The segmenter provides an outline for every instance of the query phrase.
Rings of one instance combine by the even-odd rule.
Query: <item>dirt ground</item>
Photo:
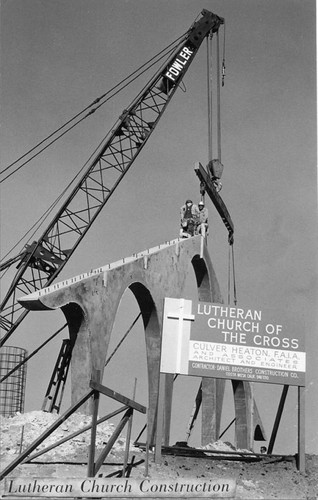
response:
[[[264,456],[255,458],[256,461],[229,460],[230,455],[224,457],[219,454],[211,458],[202,453],[202,457],[192,457],[163,454],[161,464],[154,463],[154,454],[150,452],[147,459],[145,451],[135,447],[131,443],[128,463],[132,464],[129,474],[131,478],[144,479],[146,475],[153,479],[214,479],[231,478],[237,480],[236,499],[266,499],[313,500],[318,498],[318,455],[306,455],[306,468],[305,473],[298,472],[295,457]],[[20,464],[9,473],[9,477],[49,477],[53,478],[72,477],[83,478],[87,477],[87,461],[90,432],[86,432],[58,447],[33,459],[32,463]],[[0,466],[1,472],[20,455],[54,420],[53,415],[40,412],[31,412],[31,414],[21,415],[12,419],[1,419],[1,441]],[[126,444],[124,438],[120,436],[97,475],[101,477],[118,477],[122,469]],[[78,427],[78,421],[83,426],[87,425],[86,417],[73,417],[79,420],[63,423],[59,430],[52,434],[50,444],[47,440],[38,447],[37,451],[74,432]],[[105,426],[97,434],[97,456],[114,429],[110,424],[101,424]],[[3,498],[3,482],[0,482],[0,498]],[[23,446],[21,446],[21,426],[23,422]],[[215,449],[221,448],[218,441]]]

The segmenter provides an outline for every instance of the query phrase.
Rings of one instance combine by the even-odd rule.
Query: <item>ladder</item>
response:
[[[52,414],[55,410],[58,414],[59,413],[63,395],[66,381],[70,364],[73,347],[74,344],[68,339],[64,339],[51,377],[44,399],[42,406],[42,411],[51,412]]]

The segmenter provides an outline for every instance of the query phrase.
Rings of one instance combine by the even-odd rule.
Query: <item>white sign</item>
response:
[[[306,356],[304,342],[304,328],[295,334],[293,321],[279,321],[273,311],[255,310],[250,308],[234,307],[211,303],[193,302],[191,300],[166,298],[164,308],[161,369],[162,373],[176,373],[208,377],[239,379],[246,379],[257,382],[267,382],[301,386],[305,386]]]

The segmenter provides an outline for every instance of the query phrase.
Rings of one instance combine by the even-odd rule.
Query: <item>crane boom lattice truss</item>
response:
[[[0,327],[2,331],[0,345],[3,345],[27,314],[17,300],[21,295],[28,294],[47,286],[53,282],[85,235],[93,222],[115,190],[149,138],[186,72],[205,37],[211,32],[217,32],[224,20],[211,12],[203,9],[201,18],[193,24],[176,50],[169,58],[163,69],[159,70],[142,92],[122,114],[117,123],[106,139],[100,150],[68,198],[41,237],[26,248],[14,279],[1,305]]]

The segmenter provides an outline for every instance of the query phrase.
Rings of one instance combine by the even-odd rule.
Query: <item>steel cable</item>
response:
[[[96,108],[91,109],[86,115],[49,143],[39,151],[9,174],[0,181],[0,184],[6,180],[28,163],[71,130],[116,95],[156,64],[166,55],[165,53],[171,46],[175,46],[176,43],[185,37],[185,34],[184,34],[171,43],[125,78],[111,89],[95,100],[72,118],[66,122],[55,131],[50,134],[36,145],[16,160],[0,171],[0,176],[43,144],[59,132],[86,111],[94,106]],[[126,85],[122,86],[127,80],[131,80]],[[104,98],[114,92],[111,96],[106,99]],[[116,92],[113,91],[116,89],[121,86]],[[131,78],[137,74],[136,78]],[[104,102],[100,102],[103,98]],[[140,70],[146,67],[143,71]],[[97,106],[94,105],[101,103]]]

